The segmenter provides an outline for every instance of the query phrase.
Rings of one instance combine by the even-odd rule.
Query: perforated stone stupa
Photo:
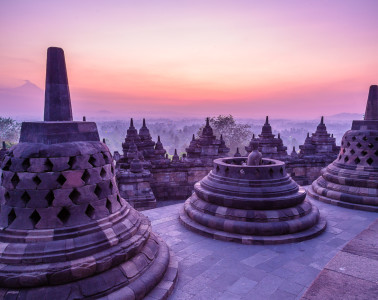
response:
[[[326,228],[326,221],[320,217],[319,210],[306,199],[306,191],[297,185],[286,172],[285,163],[277,160],[264,158],[261,161],[261,154],[257,150],[258,144],[255,142],[251,144],[252,151],[248,158],[242,157],[235,157],[221,158],[214,160],[214,166],[208,175],[194,186],[194,193],[185,203],[180,214],[180,220],[188,228],[197,233],[217,239],[238,242],[245,244],[274,244],[300,241],[314,237],[321,233]]]
[[[342,139],[340,152],[336,160],[326,167],[322,172],[321,176],[313,183],[308,192],[315,199],[328,203],[350,208],[372,211],[378,212],[378,86],[374,85],[370,87],[366,108],[364,120],[355,120],[352,124],[352,129],[346,132]]]
[[[141,299],[147,295],[159,300],[166,298],[172,289],[177,275],[177,266],[166,244],[152,233],[149,220],[132,208],[120,195],[115,179],[114,162],[107,146],[99,140],[96,123],[73,121],[63,49],[58,48],[48,48],[45,107],[45,121],[22,123],[20,143],[12,147],[3,159],[1,176],[0,259],[0,295],[6,299],[98,299]]]

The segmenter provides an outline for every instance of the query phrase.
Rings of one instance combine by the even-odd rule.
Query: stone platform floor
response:
[[[169,300],[180,299],[203,299],[207,300],[216,299],[280,299],[300,299],[317,276],[330,260],[352,239],[378,218],[376,213],[348,209],[323,203],[318,201],[312,202],[319,207],[321,214],[327,219],[328,225],[326,231],[314,239],[298,243],[278,245],[245,245],[215,240],[196,234],[186,229],[178,220],[178,213],[184,201],[180,203],[141,212],[151,220],[153,231],[161,236],[174,252],[179,262],[179,271],[178,282]]]
[[[378,298],[378,219],[368,228],[363,231],[353,239],[329,262],[309,288],[302,299],[304,300],[323,299],[333,299],[337,300],[354,299],[364,299],[369,300]]]

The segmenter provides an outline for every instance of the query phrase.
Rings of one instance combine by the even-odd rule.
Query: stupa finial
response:
[[[44,117],[44,121],[72,121],[72,110],[67,73],[63,48],[50,47],[47,51],[46,83],[45,88],[45,98]]]
[[[266,118],[265,124],[268,125],[269,123],[269,117],[267,115]]]
[[[368,98],[366,107],[364,120],[378,120],[378,85],[373,85],[371,86],[370,86]]]

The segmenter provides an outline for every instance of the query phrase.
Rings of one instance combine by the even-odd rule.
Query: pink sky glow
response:
[[[42,116],[43,94],[31,95],[28,101],[7,103],[6,92],[27,80],[44,90],[46,50],[49,46],[63,47],[65,53],[75,119],[82,115],[119,118],[138,117],[199,117],[232,114],[237,117],[261,117],[267,115],[278,118],[312,118],[344,112],[363,114],[369,86],[378,83],[378,1],[322,0],[255,1],[251,0],[188,0],[124,1],[70,0],[64,1],[17,0],[0,2],[0,100],[3,116],[29,115]]]

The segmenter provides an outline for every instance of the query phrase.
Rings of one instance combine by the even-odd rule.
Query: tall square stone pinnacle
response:
[[[366,107],[365,116],[364,120],[378,120],[378,87],[377,85],[373,85],[371,86],[370,86],[368,99]]]
[[[50,47],[47,51],[46,83],[45,94],[45,98],[44,121],[73,121],[70,95],[64,53],[63,49],[55,47]]]

